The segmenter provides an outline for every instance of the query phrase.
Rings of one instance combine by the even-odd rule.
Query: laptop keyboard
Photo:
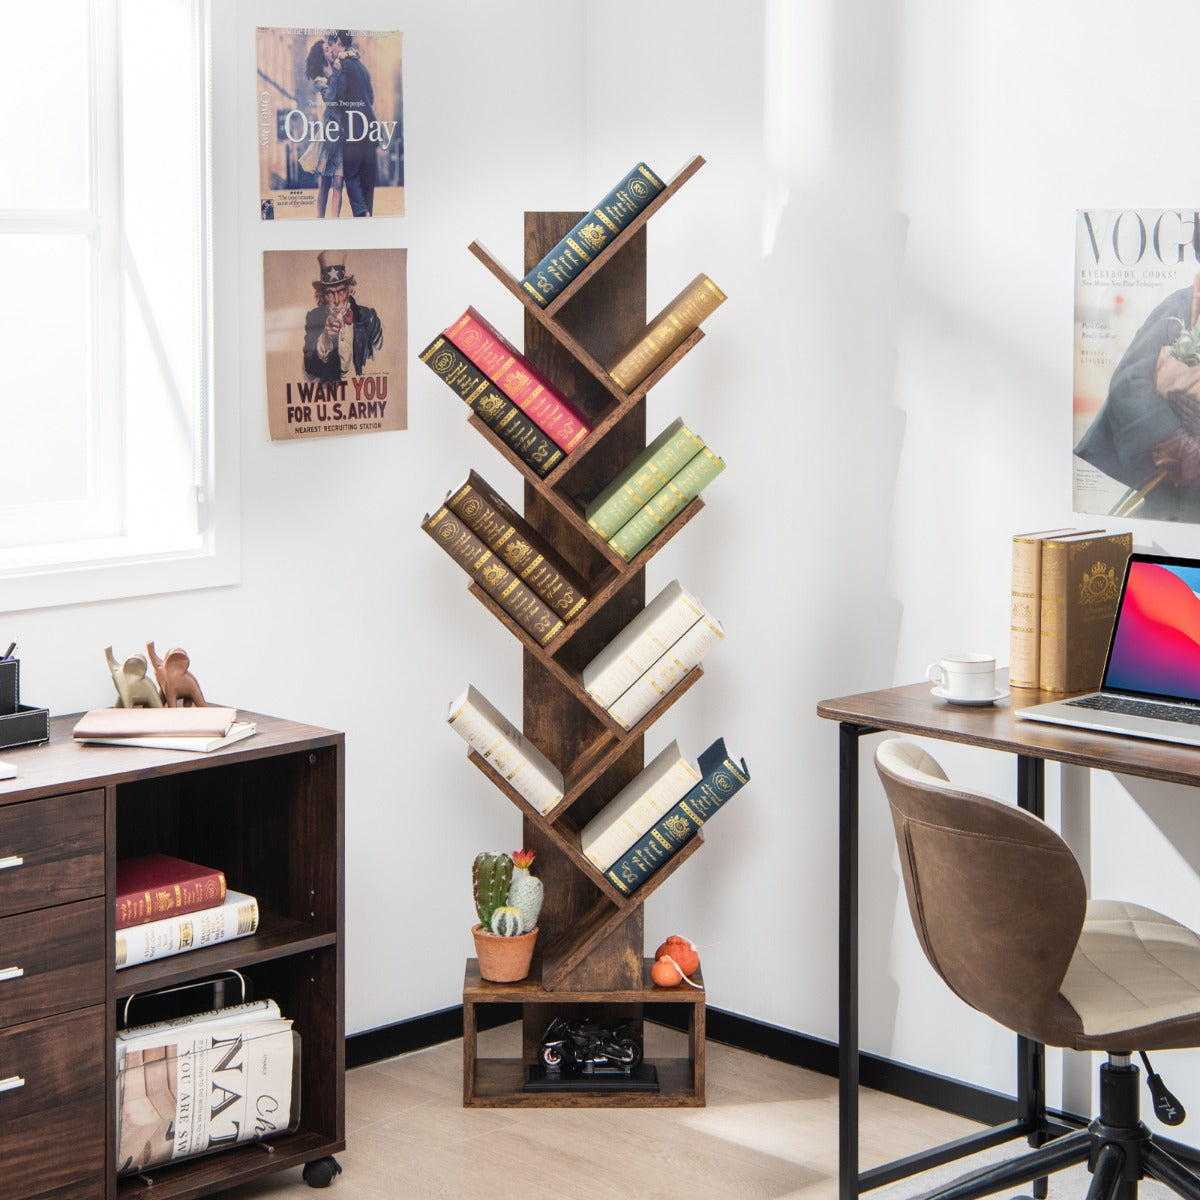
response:
[[[1200,725],[1200,708],[1160,704],[1119,697],[1104,695],[1092,695],[1065,702],[1070,705],[1093,710],[1172,721],[1194,725]]]

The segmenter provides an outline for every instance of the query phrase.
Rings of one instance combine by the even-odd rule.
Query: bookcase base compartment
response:
[[[643,959],[643,983],[623,990],[549,991],[542,985],[540,960],[535,959],[529,978],[519,983],[491,984],[480,979],[477,960],[467,959],[463,995],[464,1107],[703,1107],[705,1103],[705,990],[656,988],[649,980],[653,960]],[[686,1040],[686,1056],[649,1050],[643,1065],[654,1070],[656,1086],[652,1091],[621,1075],[584,1077],[581,1083],[564,1071],[556,1087],[541,1086],[536,1073],[542,1069],[537,1060],[541,1031],[556,1016],[591,1016],[598,1020],[633,1019],[638,1025],[654,1023],[658,1012],[664,1025],[682,1029]],[[479,1006],[495,1005],[520,1006],[525,1014],[520,1047],[507,1057],[479,1056]],[[532,1012],[540,1033],[534,1042],[525,1033]],[[704,983],[697,970],[695,982]]]

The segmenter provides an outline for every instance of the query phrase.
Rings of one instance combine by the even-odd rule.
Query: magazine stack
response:
[[[274,1000],[261,1000],[118,1031],[116,1042],[117,1115],[117,1174],[139,1174],[162,1165],[294,1131],[299,1125],[300,1039]]]

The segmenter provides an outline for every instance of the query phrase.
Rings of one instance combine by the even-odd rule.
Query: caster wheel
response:
[[[302,1174],[303,1179],[311,1188],[327,1188],[336,1176],[342,1172],[342,1168],[334,1157],[331,1156],[305,1164]]]

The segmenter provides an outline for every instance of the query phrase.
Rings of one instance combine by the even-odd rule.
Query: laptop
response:
[[[1136,553],[1128,558],[1099,691],[1015,710],[1015,718],[1200,746],[1200,560]]]

